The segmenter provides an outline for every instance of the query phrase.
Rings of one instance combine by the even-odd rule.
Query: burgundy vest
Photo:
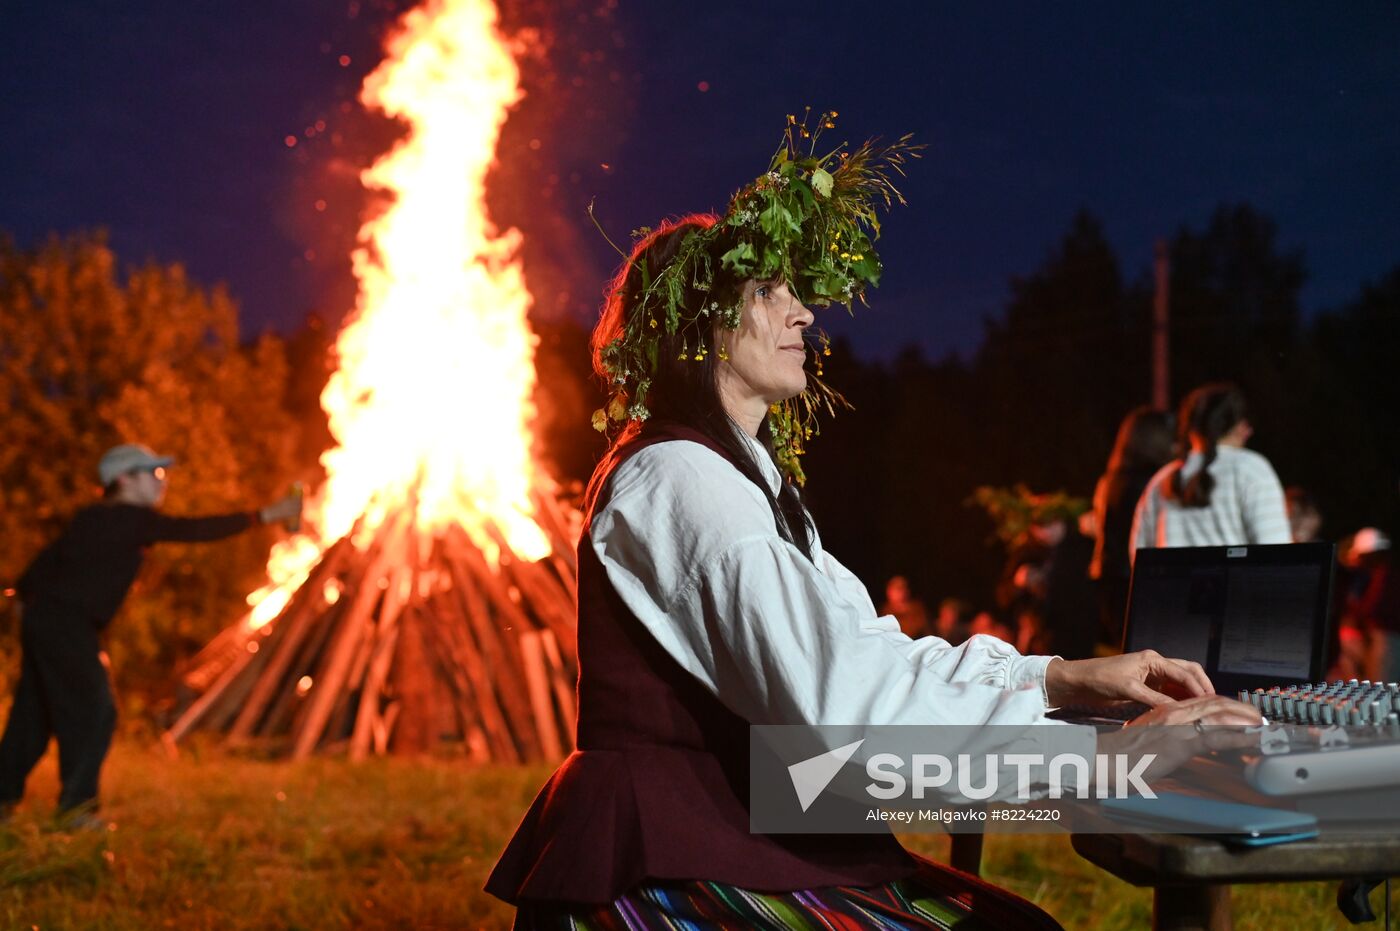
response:
[[[767,893],[834,885],[875,885],[911,874],[915,863],[890,835],[764,835],[749,833],[748,790],[749,722],[735,714],[665,652],[616,594],[589,542],[591,511],[578,547],[578,695],[577,750],[567,758],[537,796],[487,881],[486,891],[514,904],[524,900],[605,904],[644,880],[710,880]],[[629,456],[656,442],[691,439],[729,458],[714,442],[688,427],[650,424],[643,434],[600,467],[601,494],[592,511],[605,505],[610,472]]]

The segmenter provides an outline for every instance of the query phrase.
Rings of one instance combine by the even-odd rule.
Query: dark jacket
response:
[[[41,606],[79,615],[99,627],[105,627],[115,615],[140,570],[147,546],[157,542],[197,542],[221,539],[243,531],[258,523],[256,513],[248,512],[200,518],[180,518],[163,515],[151,508],[123,503],[100,503],[82,509],[58,537],[41,551],[17,582],[16,591],[28,610]]]

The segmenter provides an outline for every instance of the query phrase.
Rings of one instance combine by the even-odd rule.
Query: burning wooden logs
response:
[[[347,536],[328,549],[274,621],[255,631],[242,622],[213,640],[196,659],[183,682],[200,694],[165,736],[174,743],[196,728],[223,731],[231,744],[261,743],[299,759],[317,751],[344,751],[354,760],[373,753],[427,751],[445,742],[460,743],[474,760],[512,762],[558,759],[572,748],[576,672],[573,555],[567,516],[555,504],[541,523],[558,554],[535,563],[516,558],[499,535],[500,556],[494,567],[458,526],[428,538],[420,534],[406,515],[386,520],[366,547],[356,548]]]

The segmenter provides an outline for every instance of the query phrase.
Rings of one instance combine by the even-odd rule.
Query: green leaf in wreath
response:
[[[757,257],[753,244],[747,241],[741,241],[721,256],[721,265],[739,275],[745,275],[751,271],[753,264]]]

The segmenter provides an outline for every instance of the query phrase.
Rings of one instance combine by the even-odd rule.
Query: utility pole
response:
[[[1155,245],[1155,289],[1153,309],[1152,348],[1152,406],[1161,410],[1170,410],[1169,365],[1169,284],[1170,270],[1169,249],[1165,240],[1159,239]]]

